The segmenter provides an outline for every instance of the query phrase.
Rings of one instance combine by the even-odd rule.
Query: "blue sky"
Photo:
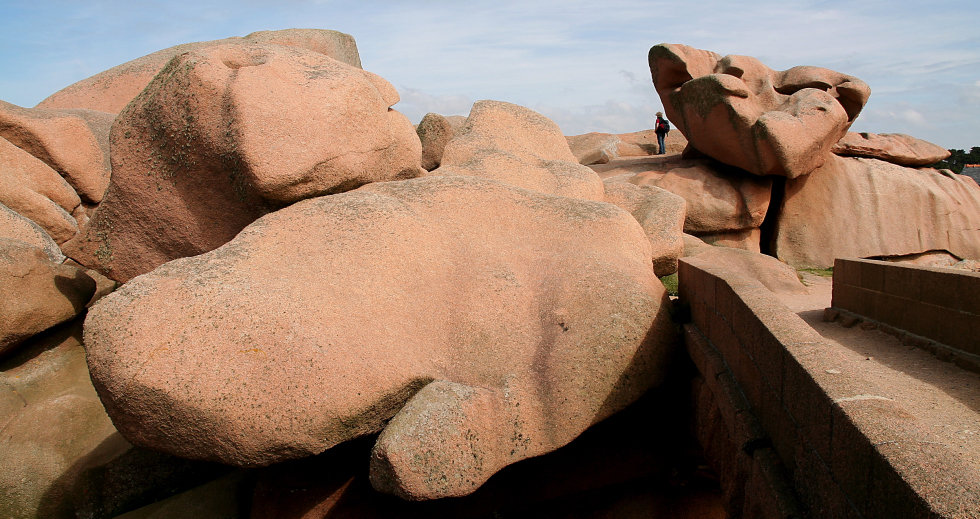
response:
[[[949,148],[980,146],[980,34],[976,1],[754,1],[743,6],[731,1],[548,0],[440,1],[229,0],[210,2],[0,0],[0,99],[28,108],[64,86],[129,60],[172,45],[285,28],[322,28],[351,33],[356,39],[364,68],[387,78],[403,97],[396,107],[416,123],[427,112],[465,115],[474,100],[498,99],[530,107],[555,120],[568,135],[591,131],[626,132],[649,128],[661,104],[652,86],[645,56],[652,45],[663,42],[682,43],[720,53],[755,56],[776,70],[799,65],[823,66],[862,78],[872,87],[871,99],[852,129],[880,133],[906,133]]]

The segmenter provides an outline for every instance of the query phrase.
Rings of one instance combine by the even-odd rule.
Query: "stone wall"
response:
[[[698,266],[681,259],[679,271],[680,303],[691,314],[685,335],[687,347],[704,380],[697,406],[698,434],[715,469],[719,472],[733,516],[792,517],[802,514],[813,517],[973,517],[959,512],[975,505],[963,487],[969,485],[949,474],[956,463],[944,450],[902,447],[919,443],[917,420],[894,401],[866,396],[876,394],[875,385],[858,374],[839,372],[825,340],[756,281],[742,279],[735,272],[717,267]],[[719,421],[727,424],[727,434],[712,433],[710,425]],[[730,455],[712,445],[728,441],[735,450]]]
[[[832,306],[905,332],[940,343],[941,356],[947,356],[956,362],[980,365],[980,304],[980,273],[944,268],[935,268],[864,259],[836,259],[834,269]],[[942,345],[952,347],[954,351],[947,351]]]

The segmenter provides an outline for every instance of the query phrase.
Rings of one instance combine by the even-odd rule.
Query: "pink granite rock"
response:
[[[420,164],[421,145],[408,119],[389,107],[398,101],[398,94],[389,83],[377,76],[309,50],[278,45],[214,45],[177,56],[117,118],[111,132],[113,173],[107,195],[84,234],[63,247],[69,257],[122,283],[171,259],[209,251],[228,241],[247,224],[272,209],[305,198],[352,189],[369,182],[415,177],[422,171]]]
[[[949,151],[935,144],[903,134],[882,134],[849,132],[831,149],[835,154],[843,156],[852,156],[873,158],[904,166],[928,166],[950,157]]]
[[[0,202],[0,239],[8,239],[20,241],[36,248],[42,249],[53,263],[62,263],[66,259],[57,244],[43,228],[33,221],[23,216],[4,205]]]
[[[594,171],[607,180],[625,181],[638,185],[653,185],[685,198],[687,205],[684,233],[701,234],[736,231],[760,227],[768,209],[772,183],[770,179],[750,175],[708,159],[690,160],[676,158],[665,160],[655,157],[615,161],[613,164],[593,166]]]
[[[0,202],[21,215],[30,219],[39,225],[60,245],[77,234],[78,224],[75,217],[84,215],[79,197],[71,187],[58,173],[30,154],[4,139],[0,137]]]
[[[661,277],[677,272],[677,260],[683,254],[684,244],[682,237],[686,211],[686,202],[683,198],[668,191],[649,185],[640,186],[624,181],[615,179],[604,182],[606,201],[614,204],[632,214],[644,229],[651,243],[653,254],[653,266],[656,276]]]
[[[244,37],[235,37],[218,40],[183,44],[158,51],[115,67],[70,85],[41,101],[36,107],[46,109],[81,108],[117,114],[147,86],[169,61],[180,54],[219,44],[241,44],[245,45],[269,43],[307,49],[333,58],[355,67],[362,67],[353,36],[335,31],[314,29],[288,29],[277,31],[263,31],[252,33]]]
[[[980,258],[980,186],[967,177],[937,170],[908,168],[873,159],[835,157],[809,175],[787,182],[785,196],[779,212],[774,243],[777,257],[793,266],[826,268],[833,265],[835,258],[851,257],[903,256],[931,251],[947,251],[960,258]]]
[[[630,402],[662,379],[676,332],[664,308],[668,297],[650,267],[651,248],[644,232],[629,214],[610,204],[551,196],[469,176],[439,176],[367,185],[352,192],[302,201],[257,220],[224,246],[203,255],[173,261],[131,281],[93,306],[85,323],[85,342],[93,381],[116,426],[131,442],[183,456],[246,466],[262,465],[318,453],[346,440],[385,429],[376,446],[370,469],[375,487],[413,500],[468,494],[507,464],[554,450]]]
[[[533,110],[505,102],[484,100],[475,103],[464,125],[453,139],[445,147],[440,167],[428,175],[458,175],[475,176],[497,180],[516,186],[545,193],[597,201],[603,201],[603,185],[601,180],[592,170],[580,164],[569,148],[568,143],[556,124]]]
[[[80,269],[52,262],[44,250],[18,240],[0,238],[0,295],[0,315],[3,319],[0,323],[0,356],[16,348],[21,341],[55,325],[68,320],[81,313],[96,289],[96,283]]]
[[[459,131],[465,122],[466,118],[462,116],[445,116],[434,113],[427,113],[416,127],[416,131],[420,139],[422,147],[422,167],[428,171],[438,168],[441,162],[445,146]]]
[[[109,131],[115,114],[82,109],[45,110],[41,109],[28,109],[0,101],[0,136],[39,159],[63,176],[84,201],[94,204],[101,201],[109,182]]]
[[[806,293],[806,288],[799,278],[795,269],[773,257],[755,252],[720,246],[697,247],[695,253],[684,260],[696,265],[704,265],[720,267],[738,272],[748,278],[757,280],[774,293],[799,294]]]
[[[802,66],[776,72],[752,57],[731,55],[722,57],[712,52],[674,44],[659,44],[649,50],[649,64],[654,85],[663,103],[668,117],[696,149],[715,159],[758,175],[777,175],[792,178],[804,175],[818,167],[830,156],[833,145],[841,139],[860,112],[870,95],[870,88],[859,79],[823,68]]]

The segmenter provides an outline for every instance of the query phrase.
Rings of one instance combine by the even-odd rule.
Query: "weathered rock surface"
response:
[[[431,171],[439,167],[446,144],[455,136],[462,127],[466,120],[465,116],[445,116],[434,113],[427,113],[421,120],[416,128],[422,147],[422,157],[421,164],[424,169]]]
[[[120,448],[111,440],[118,437],[90,381],[81,340],[82,328],[80,319],[75,324],[63,326],[32,339],[26,347],[32,351],[25,358],[9,359],[0,364],[0,464],[4,468],[0,473],[0,516],[10,519],[59,518],[76,517],[71,502],[71,487],[87,460]]]
[[[109,132],[115,114],[83,109],[68,109],[56,110],[28,109],[0,101],[0,136],[39,159],[63,176],[83,200],[94,204],[100,202],[108,185],[110,176],[109,147]]]
[[[240,44],[245,45],[269,43],[307,49],[330,57],[360,69],[361,65],[354,38],[350,35],[336,31],[313,29],[289,29],[276,31],[259,31],[243,37],[235,37],[218,40],[190,43],[170,47],[128,62],[75,83],[53,94],[38,104],[36,108],[52,109],[81,108],[117,114],[148,85],[157,74],[175,57],[183,53],[200,50],[218,44]]]
[[[795,269],[773,257],[755,252],[720,246],[696,247],[694,253],[685,260],[695,265],[716,266],[736,271],[748,278],[757,280],[774,293],[802,294],[806,292],[806,288],[798,277]]]
[[[757,253],[761,251],[761,232],[760,228],[752,228],[734,231],[726,231],[711,233],[703,233],[698,235],[699,238],[708,244],[715,246],[720,246],[746,250]]]
[[[488,178],[534,191],[568,197],[599,201],[604,200],[602,180],[589,168],[578,163],[560,129],[555,123],[533,110],[506,102],[484,100],[475,103],[464,125],[444,149],[441,166],[428,175],[461,175]]]
[[[904,166],[928,166],[950,157],[949,151],[935,144],[903,134],[883,134],[848,132],[840,141],[833,146],[832,150],[836,155],[873,158]]]
[[[652,129],[622,134],[612,134],[596,132],[566,137],[570,148],[578,161],[583,165],[604,164],[621,157],[633,157],[655,155],[659,153],[659,147],[656,134]],[[665,154],[677,154],[682,152],[687,145],[687,141],[679,131],[671,131],[666,137],[665,142],[667,149]]]
[[[338,443],[385,428],[371,458],[374,487],[415,500],[468,494],[504,465],[556,449],[639,396],[664,376],[666,358],[677,336],[665,310],[667,295],[650,267],[651,248],[644,232],[629,214],[610,204],[543,195],[484,179],[442,176],[374,184],[346,193],[303,201],[257,220],[223,248],[198,256],[176,260],[131,281],[93,306],[86,322],[85,339],[92,379],[117,427],[130,441],[186,457],[243,465],[261,465],[318,453]]]
[[[272,209],[305,198],[347,190],[369,182],[418,176],[421,146],[409,120],[389,107],[398,101],[398,94],[383,78],[312,51],[278,45],[239,45],[214,45],[177,56],[117,118],[111,132],[113,173],[108,192],[85,232],[63,248],[68,256],[122,283],[171,259],[207,252],[228,241],[247,224]]]
[[[60,245],[78,233],[78,223],[75,216],[83,217],[84,213],[78,196],[68,183],[52,169],[38,159],[4,139],[0,137],[0,203],[37,223]]]
[[[606,201],[614,204],[632,214],[642,227],[650,240],[653,252],[653,265],[657,278],[677,272],[677,260],[683,254],[684,244],[682,237],[686,211],[686,201],[681,197],[663,189],[648,185],[640,186],[624,181],[604,181]]]
[[[873,159],[836,157],[806,177],[787,181],[786,192],[777,223],[774,247],[777,257],[793,266],[829,268],[837,257],[903,256],[931,251],[947,251],[960,258],[980,258],[980,187],[969,179],[951,173],[929,169],[912,169]]]
[[[12,350],[23,340],[52,326],[68,320],[81,313],[96,289],[96,283],[81,270],[70,266],[53,263],[44,250],[20,241],[0,238],[0,295],[0,316],[4,317],[0,325],[0,355]]]
[[[684,159],[665,160],[653,157],[639,159],[619,160],[611,164],[592,166],[603,179],[628,182],[638,185],[653,185],[685,198],[687,205],[684,232],[695,234],[726,232],[757,228],[761,225],[769,206],[772,183],[770,179],[757,177],[707,159],[688,160]]]
[[[0,203],[0,239],[17,240],[44,251],[50,261],[59,264],[65,261],[65,257],[58,246],[45,230],[33,221],[23,216]]]
[[[668,118],[686,137],[694,148],[715,159],[758,175],[776,175],[794,178],[809,173],[830,157],[832,146],[841,139],[860,112],[870,95],[870,88],[857,78],[819,67],[799,66],[783,71],[774,71],[752,57],[731,55],[723,57],[712,52],[674,44],[660,44],[651,48],[648,57],[653,83],[663,103]]]

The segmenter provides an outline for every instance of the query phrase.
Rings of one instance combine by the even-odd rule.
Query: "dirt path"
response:
[[[832,285],[830,279],[804,273],[804,282],[809,285],[807,295],[779,295],[780,300],[801,317],[843,355],[847,363],[841,370],[852,369],[879,386],[884,396],[894,400],[913,415],[933,433],[935,441],[947,447],[965,463],[975,467],[980,479],[980,375],[964,370],[949,362],[941,361],[926,351],[903,345],[899,339],[876,329],[867,330],[857,326],[846,328],[836,322],[823,322],[823,310],[831,304]]]

